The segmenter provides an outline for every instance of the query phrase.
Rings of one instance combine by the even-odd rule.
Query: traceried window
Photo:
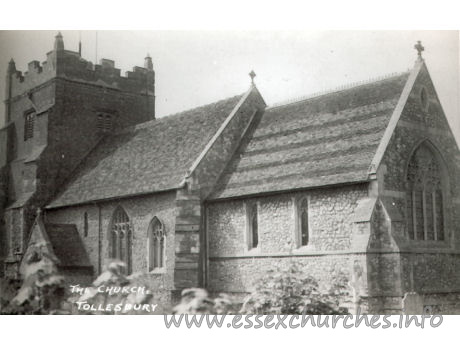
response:
[[[149,272],[161,269],[165,267],[165,248],[166,236],[163,224],[160,221],[157,217],[154,217],[150,223],[148,231],[148,262]]]
[[[247,233],[248,233],[247,237],[248,241],[248,249],[253,249],[258,247],[259,240],[258,231],[258,207],[257,203],[252,203],[247,205],[247,211],[248,229]]]
[[[132,244],[132,231],[129,217],[123,208],[119,206],[115,211],[112,218],[111,227],[111,257],[125,262],[127,269],[127,274],[131,273],[131,266]]]
[[[309,225],[308,204],[308,199],[304,197],[299,204],[298,214],[299,218],[299,242],[298,242],[300,246],[307,246],[309,242]]]
[[[28,111],[24,116],[24,141],[25,141],[33,137],[34,132],[35,112],[33,111]]]
[[[441,170],[438,160],[430,146],[426,143],[422,143],[415,151],[408,165],[407,178],[407,214],[408,234],[410,239],[417,240],[432,240],[443,241],[445,237],[444,212],[443,185]]]

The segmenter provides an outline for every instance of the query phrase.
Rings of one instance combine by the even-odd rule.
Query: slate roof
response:
[[[228,198],[272,192],[358,182],[367,180],[370,164],[407,80],[409,76],[409,72],[370,83],[287,104],[266,109],[254,131],[245,138],[225,170],[210,199]]]
[[[74,224],[55,224],[45,223],[44,226],[54,253],[60,261],[60,267],[92,267],[85,249],[76,227]]]
[[[186,175],[187,171],[209,141],[243,96],[240,95],[177,114],[156,119],[127,129],[107,137],[84,159],[62,192],[49,204],[48,208],[58,207],[120,197],[168,190],[178,188]]]

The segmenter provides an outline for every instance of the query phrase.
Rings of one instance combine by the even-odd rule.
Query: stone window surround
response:
[[[36,112],[34,109],[30,109],[24,112],[24,141],[26,141],[29,139],[33,138],[34,134],[34,128],[35,122]]]
[[[437,162],[441,171],[442,187],[442,219],[444,240],[433,239],[435,240],[425,239],[410,238],[409,232],[410,224],[409,219],[406,218],[406,237],[411,242],[424,247],[428,245],[429,246],[435,245],[437,247],[443,247],[449,244],[448,209],[448,199],[447,195],[449,190],[449,180],[445,162],[437,148],[429,139],[425,138],[425,139],[418,141],[414,146],[407,161],[404,175],[406,179],[406,190],[405,194],[406,210],[407,210],[409,206],[408,204],[410,199],[407,193],[413,191],[409,189],[407,179],[409,168],[409,164],[417,150],[422,146],[426,145],[433,155]],[[426,229],[424,229],[425,236],[426,238]],[[423,204],[425,209],[425,201]],[[435,235],[436,237],[436,230]]]
[[[259,201],[244,201],[244,206],[246,215],[245,220],[245,228],[246,230],[244,235],[245,247],[245,253],[249,254],[253,254],[260,253],[261,244],[260,241],[260,232],[259,225],[257,228],[258,236],[258,243],[256,247],[252,247],[252,238],[253,234],[252,223],[251,219],[253,210],[257,210],[257,224],[261,223],[258,220],[259,215],[260,203]]]
[[[167,262],[166,251],[167,245],[166,247],[167,235],[165,229],[164,223],[157,217],[153,216],[148,226],[147,239],[147,270],[149,274],[166,274],[166,264]],[[160,224],[163,234],[163,252],[161,256],[163,265],[160,267],[155,267],[152,269],[150,269],[151,265],[150,259],[151,252],[153,249],[153,245],[151,242],[151,233],[153,230],[152,225],[155,220]]]
[[[117,205],[114,210],[110,222],[108,230],[108,234],[109,244],[108,249],[109,257],[113,259],[117,259],[125,262],[127,266],[127,271],[130,275],[132,268],[132,257],[133,233],[133,229],[131,219],[124,208],[120,205]],[[126,260],[119,259],[118,250],[116,255],[114,252],[113,244],[114,242],[114,238],[113,236],[122,230],[128,229],[128,236],[123,237],[126,239]],[[116,227],[115,218],[122,210],[127,217],[127,221],[120,225]],[[121,241],[119,244],[117,240],[117,245],[121,245]]]
[[[294,248],[293,253],[300,253],[308,251],[314,251],[315,249],[312,243],[312,231],[310,211],[311,199],[309,194],[305,195],[301,195],[296,197],[292,197],[292,201],[294,214],[294,231],[293,235],[294,241]],[[308,210],[309,214],[308,221],[308,244],[302,247],[301,240],[301,208],[303,200],[307,200]]]

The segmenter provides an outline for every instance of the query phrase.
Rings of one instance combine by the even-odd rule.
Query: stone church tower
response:
[[[134,67],[133,71],[122,77],[113,60],[103,59],[96,65],[82,58],[80,52],[65,50],[63,38],[60,32],[55,38],[54,49],[48,53],[45,62],[31,61],[26,72],[18,71],[12,59],[9,64],[6,79],[5,105],[6,109],[6,126],[0,130],[0,244],[0,275],[15,275],[29,236],[29,230],[36,215],[37,209],[43,207],[56,192],[57,188],[62,185],[85,156],[109,133],[118,129],[155,119],[155,75],[151,58],[147,56],[143,67]]]

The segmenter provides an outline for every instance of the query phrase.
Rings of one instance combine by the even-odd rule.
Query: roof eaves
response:
[[[136,197],[140,197],[148,195],[171,192],[171,191],[175,191],[184,187],[185,185],[185,180],[178,185],[167,189],[165,189],[154,191],[142,192],[123,195],[119,196],[109,197],[98,199],[94,199],[77,202],[61,203],[53,202],[46,206],[45,205],[45,209],[55,209],[68,207],[73,206],[78,206],[91,204],[95,204],[103,202],[107,202],[115,200]]]
[[[317,185],[305,187],[300,187],[268,191],[244,193],[222,197],[218,196],[211,196],[205,201],[210,202],[219,202],[223,201],[236,200],[248,198],[271,196],[282,194],[291,193],[329,188],[334,187],[334,188],[365,184],[371,182],[372,178],[358,178],[345,182],[336,182]]]

